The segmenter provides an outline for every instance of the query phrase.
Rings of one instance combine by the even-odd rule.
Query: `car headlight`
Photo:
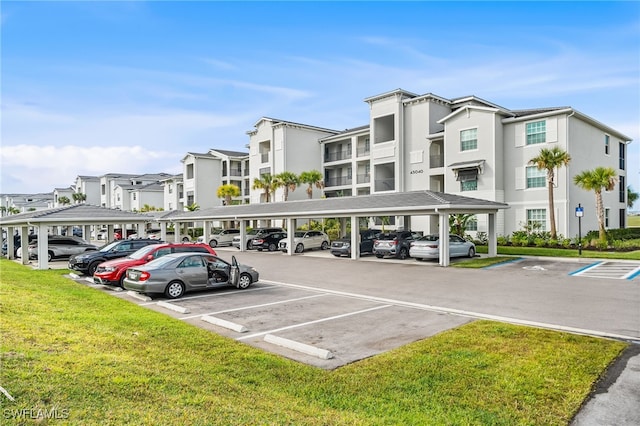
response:
[[[104,267],[104,272],[112,272],[117,271],[117,268],[110,266],[108,267]]]

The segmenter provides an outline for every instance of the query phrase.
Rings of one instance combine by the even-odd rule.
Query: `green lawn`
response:
[[[583,250],[580,256],[578,249],[560,249],[512,246],[497,246],[498,255],[521,256],[561,257],[576,258],[597,258],[612,259],[635,260],[640,260],[640,250],[625,252],[605,251]],[[476,246],[477,253],[487,253],[487,246]]]
[[[12,403],[2,396],[3,419],[19,424],[48,424],[26,417],[10,420],[11,416],[29,410],[55,410],[67,420],[52,420],[50,424],[114,425],[340,425],[471,424],[486,425],[543,424],[548,425],[567,424],[610,362],[627,346],[620,342],[486,321],[479,321],[330,372],[273,355],[111,296],[62,277],[67,271],[37,271],[1,258],[0,278],[1,385],[16,399]]]
[[[627,216],[627,227],[640,227],[640,215],[635,215],[637,216]]]

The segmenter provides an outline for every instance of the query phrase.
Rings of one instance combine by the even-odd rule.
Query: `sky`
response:
[[[3,0],[0,4],[0,85],[1,107],[0,193],[39,193],[72,186],[78,175],[99,176],[108,173],[181,173],[184,154],[219,149],[247,151],[248,133],[262,116],[339,130],[368,124],[369,110],[363,99],[400,88],[418,94],[432,93],[448,99],[473,95],[509,109],[569,106],[633,138],[628,150],[628,185],[640,193],[640,2],[366,2],[323,2],[109,1],[31,2]]]

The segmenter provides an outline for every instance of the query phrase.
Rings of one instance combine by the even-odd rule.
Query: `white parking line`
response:
[[[202,298],[213,297],[220,297],[230,295],[235,295],[239,293],[236,291],[226,291],[228,292],[220,293],[206,294],[198,296],[183,297],[178,300],[185,301]],[[242,293],[245,293],[265,290],[274,288],[276,286],[264,286],[266,287],[253,288],[242,290],[241,289]],[[138,306],[144,306],[153,305],[158,303],[157,301],[149,303],[141,304]]]
[[[280,301],[256,305],[245,306],[237,308],[229,309],[201,314],[184,317],[178,318],[181,320],[186,320],[203,316],[204,315],[214,315],[218,314],[244,310],[263,307],[297,301],[324,296],[328,296],[328,294],[317,294],[298,298],[282,300]]]
[[[382,305],[376,307],[354,312],[329,317],[307,322],[293,325],[263,332],[253,334],[235,339],[238,340],[243,340],[274,333],[281,331],[287,330],[304,326],[333,320],[372,311],[389,307],[393,305]]]

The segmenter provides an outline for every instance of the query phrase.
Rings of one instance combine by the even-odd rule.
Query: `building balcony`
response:
[[[352,155],[351,151],[343,150],[345,151],[326,152],[325,155],[325,162],[331,162],[343,160],[350,159]]]
[[[387,178],[385,179],[376,179],[375,182],[375,191],[378,192],[387,191],[391,191],[395,190],[395,178]]]
[[[357,177],[357,184],[370,183],[370,174],[358,174]]]
[[[352,183],[352,178],[350,178],[345,176],[343,177],[333,177],[326,179],[325,180],[325,187],[331,187],[338,186],[351,185]]]
[[[430,155],[429,160],[430,164],[430,168],[433,168],[444,167],[444,156],[442,155]]]
[[[367,147],[358,148],[357,151],[357,157],[361,157],[366,156],[370,154],[370,147],[367,146]]]

